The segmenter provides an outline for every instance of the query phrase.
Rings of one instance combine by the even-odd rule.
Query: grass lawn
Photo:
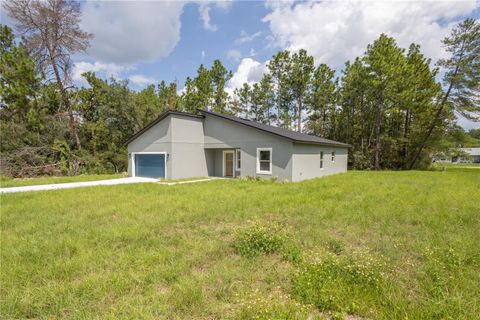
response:
[[[434,169],[435,168],[451,168],[470,167],[476,167],[480,168],[480,163],[460,163],[442,162],[437,162],[433,164]]]
[[[4,176],[0,176],[0,187],[12,187],[27,186],[36,185],[53,184],[75,182],[90,181],[111,179],[127,177],[123,172],[118,174],[112,174],[90,175],[64,176],[49,176],[37,178],[18,178],[12,179]]]
[[[1,318],[78,319],[229,319],[340,319],[348,315],[355,319],[480,319],[480,172],[435,171],[429,172],[354,172],[298,183],[284,183],[226,180],[171,186],[152,184],[121,185],[1,195],[1,269],[0,280]]]

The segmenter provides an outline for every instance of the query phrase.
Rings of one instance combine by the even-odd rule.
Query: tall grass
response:
[[[171,186],[152,184],[121,185],[1,195],[0,300],[1,318],[57,318],[61,319],[98,318],[125,319],[194,318],[201,319],[224,318],[261,318],[295,319],[350,316],[384,319],[476,319],[480,313],[480,248],[480,172],[354,172],[298,183],[283,183],[229,180]],[[249,219],[261,226],[277,225],[286,227],[271,233],[241,237],[242,230],[248,230]],[[240,240],[248,249],[253,241],[261,253],[244,256],[235,244]],[[293,249],[295,259],[289,259],[284,248]],[[276,234],[282,234],[278,247]]]

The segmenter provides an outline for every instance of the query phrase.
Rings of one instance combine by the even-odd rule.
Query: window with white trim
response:
[[[335,152],[332,152],[331,155],[331,161],[334,162],[335,160]]]
[[[257,148],[257,174],[271,174],[272,172],[272,148]]]
[[[320,151],[320,169],[323,169],[324,156],[324,152],[322,151]]]
[[[236,151],[237,168],[237,169],[241,169],[241,151],[242,150],[238,149]]]

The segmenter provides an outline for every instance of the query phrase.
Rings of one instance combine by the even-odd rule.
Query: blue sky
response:
[[[268,33],[268,28],[261,20],[267,10],[262,2],[243,2],[239,3],[232,3],[228,9],[213,6],[210,12],[211,21],[216,27],[215,31],[204,29],[197,4],[189,4],[185,6],[181,19],[181,39],[176,46],[168,56],[153,63],[142,65],[138,71],[153,78],[171,81],[178,80],[180,84],[184,82],[185,78],[194,74],[201,63],[209,65],[216,59],[221,59],[223,64],[230,70],[236,70],[242,57],[254,56],[254,58],[264,61],[271,57],[275,49],[267,46],[265,37]]]
[[[270,12],[264,2],[257,1],[189,2],[174,2],[177,8],[165,8],[165,2],[151,1],[140,4],[146,7],[150,7],[152,15],[161,20],[163,15],[178,16],[178,21],[170,21],[168,26],[157,26],[140,20],[137,26],[130,21],[126,22],[130,29],[127,36],[115,36],[115,43],[122,42],[128,43],[134,37],[142,37],[141,32],[135,33],[134,28],[138,27],[139,31],[147,29],[151,42],[166,42],[170,50],[147,45],[142,48],[145,52],[136,60],[134,53],[126,52],[123,58],[121,53],[110,56],[104,52],[109,50],[96,50],[96,38],[92,43],[92,48],[87,55],[80,55],[74,58],[79,65],[76,80],[80,83],[80,71],[91,69],[104,76],[110,74],[126,78],[137,76],[137,78],[130,79],[132,88],[140,89],[150,82],[168,81],[177,81],[181,89],[187,76],[193,76],[201,63],[210,66],[215,59],[220,59],[229,70],[236,71],[242,59],[249,58],[259,61],[266,61],[280,48],[271,44],[268,24],[261,20]],[[87,22],[84,21],[84,28],[94,34],[101,33],[99,42],[104,40],[105,26],[119,24],[126,10],[118,9],[121,7],[130,9],[131,15],[135,16],[138,3],[124,2],[109,2],[106,7],[95,7],[99,3],[87,2],[83,4]],[[170,28],[178,23],[179,29],[176,44],[170,46],[173,32]],[[122,11],[119,15],[104,15],[103,11]],[[204,8],[208,9],[209,24],[205,24]],[[119,45],[111,50],[118,52],[125,48]],[[96,22],[106,17],[105,24]],[[152,51],[154,59],[150,59],[150,54],[146,51]],[[157,33],[147,27],[158,28]],[[145,14],[144,10],[140,9],[140,14]]]
[[[342,69],[344,62],[362,54],[367,46],[383,32],[394,37],[400,46],[406,47],[413,42],[420,44],[424,53],[434,61],[444,57],[445,53],[441,46],[441,39],[450,33],[452,27],[466,17],[480,18],[480,0],[448,1],[377,1],[344,0],[340,1],[188,1],[82,1],[82,27],[95,35],[88,53],[75,56],[73,78],[78,85],[84,84],[80,73],[91,70],[103,77],[113,76],[123,79],[129,79],[132,89],[140,90],[151,83],[177,81],[180,90],[187,76],[194,76],[200,64],[210,66],[214,59],[219,59],[235,74],[227,86],[230,92],[244,82],[252,83],[260,79],[271,56],[282,49],[297,50],[303,48],[315,57],[316,63],[326,63],[338,71]],[[463,126],[469,128],[480,125],[461,120]],[[2,22],[9,24],[8,18],[2,13]]]

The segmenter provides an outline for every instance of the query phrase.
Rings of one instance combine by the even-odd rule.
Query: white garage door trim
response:
[[[163,154],[164,156],[164,162],[165,174],[164,179],[167,180],[167,175],[168,177],[167,170],[167,163],[166,165],[167,157],[167,153],[165,152],[133,152],[131,153],[132,161],[132,177],[136,177],[135,166],[135,155],[148,154]]]

